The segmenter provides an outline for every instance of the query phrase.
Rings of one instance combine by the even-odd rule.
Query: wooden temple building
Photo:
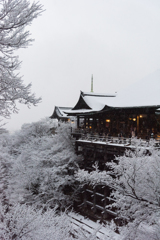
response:
[[[147,139],[151,137],[151,136],[157,138],[160,134],[160,96],[158,101],[153,104],[144,104],[140,102],[132,105],[126,100],[122,98],[117,95],[101,94],[91,93],[86,93],[81,91],[79,99],[75,107],[70,110],[64,112],[69,116],[77,116],[77,129],[82,130],[87,133],[88,132],[105,136],[110,136],[117,137],[122,136],[128,138],[137,136],[138,138]]]
[[[148,89],[152,92],[142,91],[139,87],[136,93],[134,91],[122,92],[118,94],[99,94],[92,91],[89,93],[81,91],[78,101],[73,108],[67,109],[62,109],[66,119],[73,116],[77,119],[77,127],[72,130],[72,136],[76,138],[75,145],[77,154],[81,153],[84,156],[80,167],[89,171],[93,170],[93,164],[97,162],[101,171],[106,168],[105,162],[113,160],[115,156],[123,155],[126,149],[134,149],[134,141],[135,137],[141,139],[141,146],[146,146],[146,140],[148,143],[150,138],[154,138],[157,140],[156,147],[160,148],[160,89],[153,86]],[[109,203],[108,197],[111,190],[105,186],[97,186],[93,189],[89,186],[84,186],[81,192],[81,200],[79,203],[79,210],[84,214],[96,219],[100,219],[102,220],[116,215],[114,211],[106,210],[105,206]],[[55,110],[52,117],[56,117]],[[56,115],[58,112],[56,108]]]

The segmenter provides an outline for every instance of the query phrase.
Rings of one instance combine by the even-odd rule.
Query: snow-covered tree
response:
[[[89,228],[74,224],[71,219],[66,212],[57,213],[55,209],[38,209],[33,206],[28,206],[25,204],[22,205],[18,204],[7,209],[0,204],[0,239],[9,240],[21,240],[19,239],[26,240],[30,239],[33,240],[77,240],[99,240],[97,239],[106,240],[119,240],[118,236],[114,232],[114,224],[112,223],[106,226],[106,236],[101,234],[97,234],[100,229],[101,229],[102,225],[97,225],[95,229],[92,229],[92,233],[88,232]]]
[[[30,239],[37,240],[64,240],[80,239],[78,240],[88,239],[92,239],[90,234],[84,233],[78,228],[75,230],[69,218],[65,212],[63,213],[57,214],[55,209],[48,209],[44,211],[44,209],[38,209],[31,206],[17,204],[16,206],[9,207],[6,212],[6,208],[0,205],[0,239],[10,240],[14,239],[18,240],[21,239],[26,240]]]
[[[144,149],[144,147],[139,147],[140,142],[136,146],[135,151],[129,151],[123,156],[117,157],[115,161],[106,164],[111,169],[106,172],[101,172],[96,168],[94,172],[88,173],[87,171],[81,170],[77,173],[77,179],[82,182],[82,181],[87,182],[90,184],[105,184],[113,189],[111,196],[114,201],[115,202],[110,205],[106,207],[110,208],[114,208],[113,207],[117,209],[118,218],[122,218],[121,219],[128,224],[121,229],[122,233],[124,239],[160,239],[160,169],[160,151],[154,147],[154,142],[150,144],[149,150],[148,154]]]
[[[7,191],[8,191],[8,196],[11,204],[17,201],[22,202],[26,202],[32,204],[33,202],[41,206],[45,204],[52,207],[56,205],[63,209],[67,206],[72,204],[74,197],[75,191],[77,191],[77,186],[75,186],[74,172],[78,167],[79,157],[74,153],[74,149],[70,137],[70,129],[67,123],[63,123],[58,127],[56,128],[56,132],[52,135],[51,126],[53,127],[53,120],[49,119],[47,120],[43,120],[36,123],[28,124],[23,126],[20,132],[16,133],[12,138],[12,143],[9,143],[9,147],[12,161],[12,168],[10,171],[10,178]]]
[[[0,116],[9,117],[12,112],[17,112],[16,102],[17,100],[21,103],[27,104],[28,106],[32,105],[36,105],[40,100],[40,98],[36,98],[34,94],[31,93],[31,84],[26,86],[23,82],[22,78],[17,71],[20,66],[20,62],[18,56],[15,55],[15,51],[21,48],[25,48],[31,44],[33,40],[30,37],[30,32],[25,28],[31,24],[33,20],[39,16],[43,10],[41,5],[37,2],[30,3],[29,1],[25,0],[0,0]]]
[[[70,240],[74,239],[81,240],[93,240],[97,239],[96,235],[101,226],[98,226],[91,234],[80,227],[71,223],[71,219],[67,214],[70,210],[67,205],[72,205],[75,196],[74,194],[78,187],[73,174],[76,169],[79,158],[75,155],[73,146],[70,137],[70,129],[68,125],[62,123],[57,127],[51,119],[45,119],[38,122],[30,124],[25,124],[20,131],[12,135],[6,133],[0,134],[0,239],[10,240],[14,239],[18,240],[21,239],[25,240],[30,239],[38,240],[45,239],[62,240],[60,239]],[[112,224],[107,226],[107,237],[101,239],[118,239],[113,230],[115,226]],[[59,210],[63,208],[63,212]]]

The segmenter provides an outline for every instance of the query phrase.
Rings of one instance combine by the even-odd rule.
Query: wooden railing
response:
[[[137,138],[128,138],[124,137],[106,136],[102,135],[102,136],[98,134],[94,134],[90,133],[85,130],[81,129],[72,129],[72,134],[79,134],[79,139],[81,140],[94,142],[109,143],[117,144],[130,145],[136,145],[137,141]],[[138,146],[145,146],[145,147],[150,145],[151,140],[155,140],[154,144],[156,147],[160,147],[160,138],[156,138],[144,139],[139,138],[138,144],[140,145]]]

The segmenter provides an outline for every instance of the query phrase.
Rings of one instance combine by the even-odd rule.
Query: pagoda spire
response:
[[[93,92],[93,75],[92,73],[91,80],[91,92]]]

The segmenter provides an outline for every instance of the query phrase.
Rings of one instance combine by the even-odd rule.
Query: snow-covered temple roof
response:
[[[106,94],[94,93],[82,92],[81,90],[79,99],[75,107],[68,111],[65,112],[70,115],[72,114],[74,115],[80,113],[86,113],[95,112],[103,110],[105,106],[108,99],[110,98],[114,98],[117,96],[114,94]]]
[[[64,112],[69,111],[73,108],[67,107],[61,107],[55,106],[53,113],[50,118],[63,119],[68,118],[67,114]]]
[[[137,82],[133,84],[127,88],[121,91],[116,94],[105,94],[93,93],[80,92],[80,96],[78,101],[74,108],[70,109],[72,110],[65,111],[66,114],[71,115],[84,114],[91,113],[95,113],[103,110],[115,108],[149,108],[153,108],[157,109],[160,108],[160,69],[153,74],[152,75]]]

